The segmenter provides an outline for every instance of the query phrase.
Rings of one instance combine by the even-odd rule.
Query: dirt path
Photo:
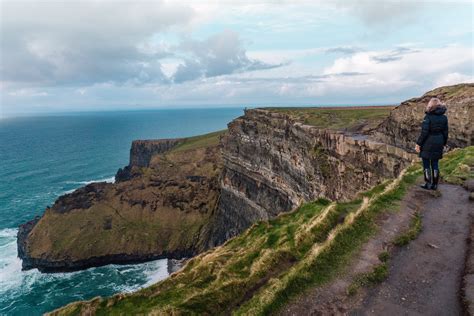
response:
[[[474,203],[468,201],[468,193],[461,186],[440,185],[441,197],[435,197],[426,191],[413,186],[402,201],[400,212],[394,213],[381,220],[379,233],[367,243],[342,276],[333,282],[320,288],[312,289],[294,301],[280,312],[284,315],[340,315],[344,314],[357,315],[458,315],[462,314],[460,291],[467,245],[466,240],[469,234],[470,216],[474,214]],[[356,275],[369,271],[379,262],[377,256],[393,239],[408,227],[411,216],[417,210],[422,216],[422,231],[418,237],[408,245],[395,250],[389,263],[389,276],[384,282],[372,288],[360,290],[358,295],[348,297],[347,289]]]
[[[459,186],[443,185],[439,188],[442,194],[441,198],[427,199],[421,210],[423,227],[421,234],[406,247],[401,249],[390,262],[390,273],[388,279],[379,286],[369,291],[362,304],[361,308],[352,312],[353,315],[369,314],[404,315],[458,315],[462,314],[460,295],[461,282],[467,245],[466,240],[469,235],[470,219],[468,214],[473,213],[474,207],[468,200],[468,192]]]

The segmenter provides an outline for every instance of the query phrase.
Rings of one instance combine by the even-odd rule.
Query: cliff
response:
[[[373,125],[375,120],[372,116],[374,108],[360,109],[334,109],[330,110],[334,117],[344,120],[345,111],[363,113],[362,118],[353,122],[345,118],[345,130],[324,129],[297,121],[289,110],[283,111],[272,109],[259,109],[247,110],[243,116],[232,121],[228,126],[228,132],[223,139],[223,154],[224,166],[220,183],[221,193],[218,210],[217,222],[213,227],[216,236],[226,236],[214,243],[218,244],[239,233],[256,221],[270,219],[282,212],[290,211],[304,202],[322,198],[333,200],[344,200],[354,197],[356,193],[369,188],[388,178],[395,177],[416,157],[399,148],[378,142],[363,134],[355,134],[346,130],[364,129],[363,118],[369,117],[365,122]],[[390,111],[385,109],[386,115]]]
[[[141,175],[141,168],[149,168],[152,157],[158,154],[162,154],[170,150],[174,147],[184,142],[186,139],[160,139],[158,140],[137,140],[133,141],[131,146],[129,164],[125,167],[118,170],[115,177],[115,181],[121,181],[130,180],[132,177]]]
[[[358,192],[369,188],[388,178],[396,177],[416,156],[413,149],[420,130],[426,105],[432,97],[438,97],[447,106],[450,130],[448,148],[465,147],[474,143],[474,84],[460,84],[435,89],[418,98],[413,98],[403,102],[397,107],[333,108],[272,108],[247,110],[243,116],[232,121],[228,126],[229,133],[223,138],[223,153],[224,167],[220,184],[221,190],[216,224],[211,227],[215,232],[211,235],[226,238],[212,240],[210,245],[216,245],[239,233],[256,221],[272,218],[281,212],[286,212],[305,202],[322,197],[334,200],[350,199]]]
[[[219,132],[187,139],[151,141],[137,141],[132,144],[129,166],[118,171],[116,183],[93,183],[60,197],[51,208],[47,208],[41,217],[20,226],[18,237],[18,253],[24,269],[36,268],[44,272],[69,271],[112,263],[130,263],[162,258],[173,258],[190,257],[206,249],[205,243],[209,238],[208,224],[214,213],[219,194],[218,179],[222,166],[219,144],[219,138],[223,132]]]

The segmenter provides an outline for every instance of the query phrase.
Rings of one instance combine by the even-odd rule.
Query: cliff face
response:
[[[118,170],[115,177],[116,182],[129,180],[136,176],[140,176],[141,172],[141,168],[149,168],[152,157],[156,155],[165,153],[186,140],[182,139],[160,139],[158,140],[136,140],[132,142],[130,153],[129,165]]]
[[[367,135],[351,135],[338,131],[318,128],[295,121],[287,114],[264,109],[246,110],[245,115],[231,122],[228,126],[228,133],[223,139],[223,151],[224,167],[220,183],[221,193],[218,210],[219,214],[216,218],[219,222],[212,226],[218,239],[212,241],[217,244],[246,228],[256,221],[271,218],[282,212],[288,211],[306,201],[314,200],[321,197],[338,200],[351,198],[358,192],[369,188],[387,178],[396,177],[415,157],[399,148],[371,140]]]
[[[474,84],[461,84],[452,86],[441,87],[428,92],[419,98],[415,98],[402,102],[378,128],[374,134],[378,140],[412,151],[420,131],[426,105],[432,97],[438,97],[447,107],[447,114],[449,122],[449,133],[448,146],[452,148],[457,147],[466,147],[474,144]]]
[[[129,166],[145,167],[149,167],[150,162],[152,157],[157,154],[163,153],[168,151],[184,140],[182,139],[162,139],[158,140],[137,140],[133,141],[131,146],[130,153],[130,159]]]

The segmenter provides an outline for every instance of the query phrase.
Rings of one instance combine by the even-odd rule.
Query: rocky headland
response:
[[[222,168],[219,140],[223,132],[217,132],[197,137],[167,140],[133,141],[130,153],[130,164],[124,168],[117,171],[115,183],[92,183],[73,192],[62,196],[50,207],[45,210],[43,216],[20,226],[18,236],[18,253],[23,262],[23,269],[37,268],[44,272],[70,271],[113,263],[133,263],[162,258],[175,258],[190,257],[207,249],[206,243],[209,238],[209,222],[215,211],[219,195],[219,178]]]
[[[23,262],[23,269],[37,268],[43,272],[68,271],[112,263],[130,263],[162,258],[174,258],[191,257],[222,243],[259,221],[272,219],[282,213],[291,211],[304,203],[322,198],[339,202],[349,201],[360,193],[399,175],[415,158],[412,141],[418,133],[425,103],[432,96],[439,96],[448,106],[448,116],[450,120],[450,147],[463,147],[472,145],[472,125],[474,113],[474,84],[438,88],[418,98],[408,100],[396,107],[257,109],[246,110],[244,115],[229,123],[227,131],[189,138],[145,141],[133,141],[129,165],[117,172],[116,183],[94,183],[59,198],[52,207],[46,209],[43,216],[21,226],[18,235],[18,253]]]

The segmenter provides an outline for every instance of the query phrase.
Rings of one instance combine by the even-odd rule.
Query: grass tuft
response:
[[[387,279],[389,273],[388,258],[387,260],[375,266],[370,272],[361,274],[352,282],[347,291],[349,295],[355,295],[360,288],[363,287],[373,286],[382,282]]]
[[[389,252],[388,251],[384,251],[380,253],[378,257],[381,262],[387,262],[389,260],[390,256]]]
[[[393,243],[394,245],[399,246],[405,246],[411,241],[417,238],[420,233],[422,229],[422,220],[421,215],[417,212],[416,212],[413,217],[411,221],[409,229],[404,233],[396,238]]]

